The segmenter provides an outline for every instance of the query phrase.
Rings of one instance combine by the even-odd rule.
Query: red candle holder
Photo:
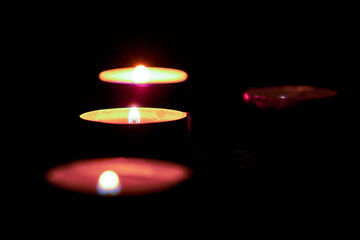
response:
[[[253,105],[259,109],[266,110],[280,110],[292,108],[297,107],[306,103],[311,102],[312,105],[315,100],[322,100],[330,98],[335,96],[339,93],[335,90],[310,86],[269,86],[271,87],[250,88],[244,92],[243,97],[246,104]]]
[[[320,159],[314,159],[313,156],[317,155],[329,146],[333,145],[335,133],[333,126],[334,126],[336,119],[333,112],[338,113],[337,109],[338,93],[336,90],[305,85],[295,86],[273,86],[257,88],[251,88],[245,91],[243,95],[243,99],[247,105],[245,112],[246,117],[243,123],[246,127],[241,129],[244,137],[254,148],[260,160],[258,165],[262,165],[265,170],[275,166],[280,170],[282,166],[286,166],[285,162],[280,160],[283,158],[289,161],[288,165],[297,164],[312,168],[317,165]]]

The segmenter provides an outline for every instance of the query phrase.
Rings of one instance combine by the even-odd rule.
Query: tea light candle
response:
[[[145,67],[144,65],[140,65],[136,67],[124,68],[119,68],[107,70],[100,73],[99,76],[100,80],[107,82],[129,84],[135,84],[142,85],[153,84],[176,83],[185,81],[188,77],[187,73],[183,71],[177,69],[156,67]]]
[[[310,86],[270,86],[272,87],[251,88],[245,91],[243,95],[244,102],[248,104],[252,104],[256,107],[260,109],[271,109],[278,110],[285,109],[297,106],[309,101],[330,98],[335,96],[339,93],[335,90]]]
[[[116,108],[96,110],[84,113],[80,115],[78,142],[78,153],[81,158],[116,156],[120,155],[133,156],[134,153],[142,157],[163,157],[166,155],[167,159],[180,158],[180,155],[185,154],[191,139],[191,128],[190,117],[187,112],[160,108],[130,107],[126,108]]]
[[[144,124],[166,122],[173,121],[185,118],[188,114],[185,112],[175,110],[159,108],[131,107],[133,108],[120,108],[104,109],[87,112],[80,115],[80,118],[90,121],[106,123],[111,124]]]
[[[84,159],[57,166],[47,171],[45,175],[47,182],[56,187],[64,190],[86,194],[106,196],[135,196],[161,192],[171,188],[190,178],[193,172],[186,166],[176,163],[152,159],[142,158],[118,157],[116,158],[106,158]]]

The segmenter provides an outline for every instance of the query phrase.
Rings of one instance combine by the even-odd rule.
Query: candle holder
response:
[[[87,112],[80,116],[81,120],[79,123],[79,142],[78,155],[82,158],[86,157],[123,156],[153,157],[185,162],[190,144],[191,131],[190,118],[188,113],[169,109],[151,108],[136,108],[139,113],[132,118],[131,113],[134,108],[116,108],[112,109],[105,109]]]
[[[308,105],[307,107],[316,105],[316,103],[320,101],[322,103],[334,97],[338,94],[336,90],[311,86],[302,85],[300,86],[276,86],[256,88],[250,88],[244,92],[243,97],[245,104],[252,105],[257,108],[263,110],[281,110],[292,109],[301,106]]]
[[[303,166],[296,169],[315,168],[322,164],[320,153],[325,151],[327,147],[332,146],[333,129],[334,119],[333,113],[337,107],[337,97],[338,93],[336,90],[311,86],[270,86],[272,87],[255,88],[251,88],[245,91],[243,95],[243,99],[247,107],[244,114],[248,117],[244,121],[244,125],[248,127],[243,129],[243,133],[246,139],[254,149],[260,160],[259,164],[265,169],[277,168],[281,170],[280,166]],[[283,159],[288,159],[289,162],[284,163]]]

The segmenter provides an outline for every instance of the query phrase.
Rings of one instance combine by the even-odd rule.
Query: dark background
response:
[[[358,62],[359,1],[296,2],[288,1],[251,1],[251,3],[221,4],[216,3],[199,6],[194,4],[178,3],[166,8],[148,4],[113,6],[56,6],[32,16],[29,22],[25,19],[22,23],[28,28],[20,34],[27,40],[21,40],[23,65],[29,66],[29,72],[20,74],[32,74],[35,82],[24,88],[26,99],[18,105],[34,117],[25,138],[27,159],[32,159],[28,168],[34,180],[28,194],[39,207],[51,212],[55,209],[66,209],[70,211],[83,205],[90,209],[100,209],[106,205],[116,209],[117,201],[104,202],[83,196],[64,196],[47,185],[43,178],[45,171],[55,165],[76,159],[78,116],[83,112],[102,108],[125,107],[132,103],[153,107],[167,107],[189,112],[192,120],[194,148],[200,149],[199,161],[213,157],[215,163],[210,164],[208,176],[214,186],[214,191],[202,181],[192,183],[195,187],[181,189],[182,197],[165,203],[161,196],[145,200],[117,200],[131,207],[149,201],[162,213],[181,209],[188,209],[188,216],[202,208],[205,213],[209,207],[215,205],[218,212],[237,212],[286,208],[301,204],[285,193],[283,189],[291,189],[290,184],[275,189],[268,185],[245,192],[221,187],[229,179],[222,177],[233,175],[234,171],[227,172],[226,164],[220,165],[225,173],[217,175],[215,158],[212,151],[225,153],[215,148],[229,145],[237,147],[244,143],[241,128],[248,128],[243,119],[252,119],[246,113],[241,94],[249,87],[300,84],[331,88],[340,91],[333,112],[327,114],[331,123],[330,131],[335,133],[332,148],[321,147],[331,152],[337,145],[336,160],[337,167],[352,164],[344,153],[352,146],[346,143],[347,137],[342,133],[356,131],[350,125],[354,112],[354,88],[359,77]],[[177,68],[189,73],[189,80],[176,86],[149,86],[143,95],[134,87],[101,82],[97,77],[100,72],[111,68],[135,66],[139,63],[151,66]],[[320,183],[309,193],[301,192],[308,204],[312,206],[313,193],[322,188]],[[333,196],[327,191],[327,195],[316,202],[317,208]],[[296,124],[284,122],[283,127],[296,128]],[[345,184],[335,179],[335,185]],[[247,201],[237,201],[247,195]],[[130,215],[130,210],[122,210]]]

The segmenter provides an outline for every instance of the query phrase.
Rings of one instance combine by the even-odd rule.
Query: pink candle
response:
[[[103,158],[79,160],[55,167],[49,170],[46,174],[46,180],[52,185],[65,190],[93,195],[112,196],[142,195],[164,191],[173,187],[190,178],[191,174],[191,170],[187,167],[177,163],[141,158],[119,157],[115,158]]]

